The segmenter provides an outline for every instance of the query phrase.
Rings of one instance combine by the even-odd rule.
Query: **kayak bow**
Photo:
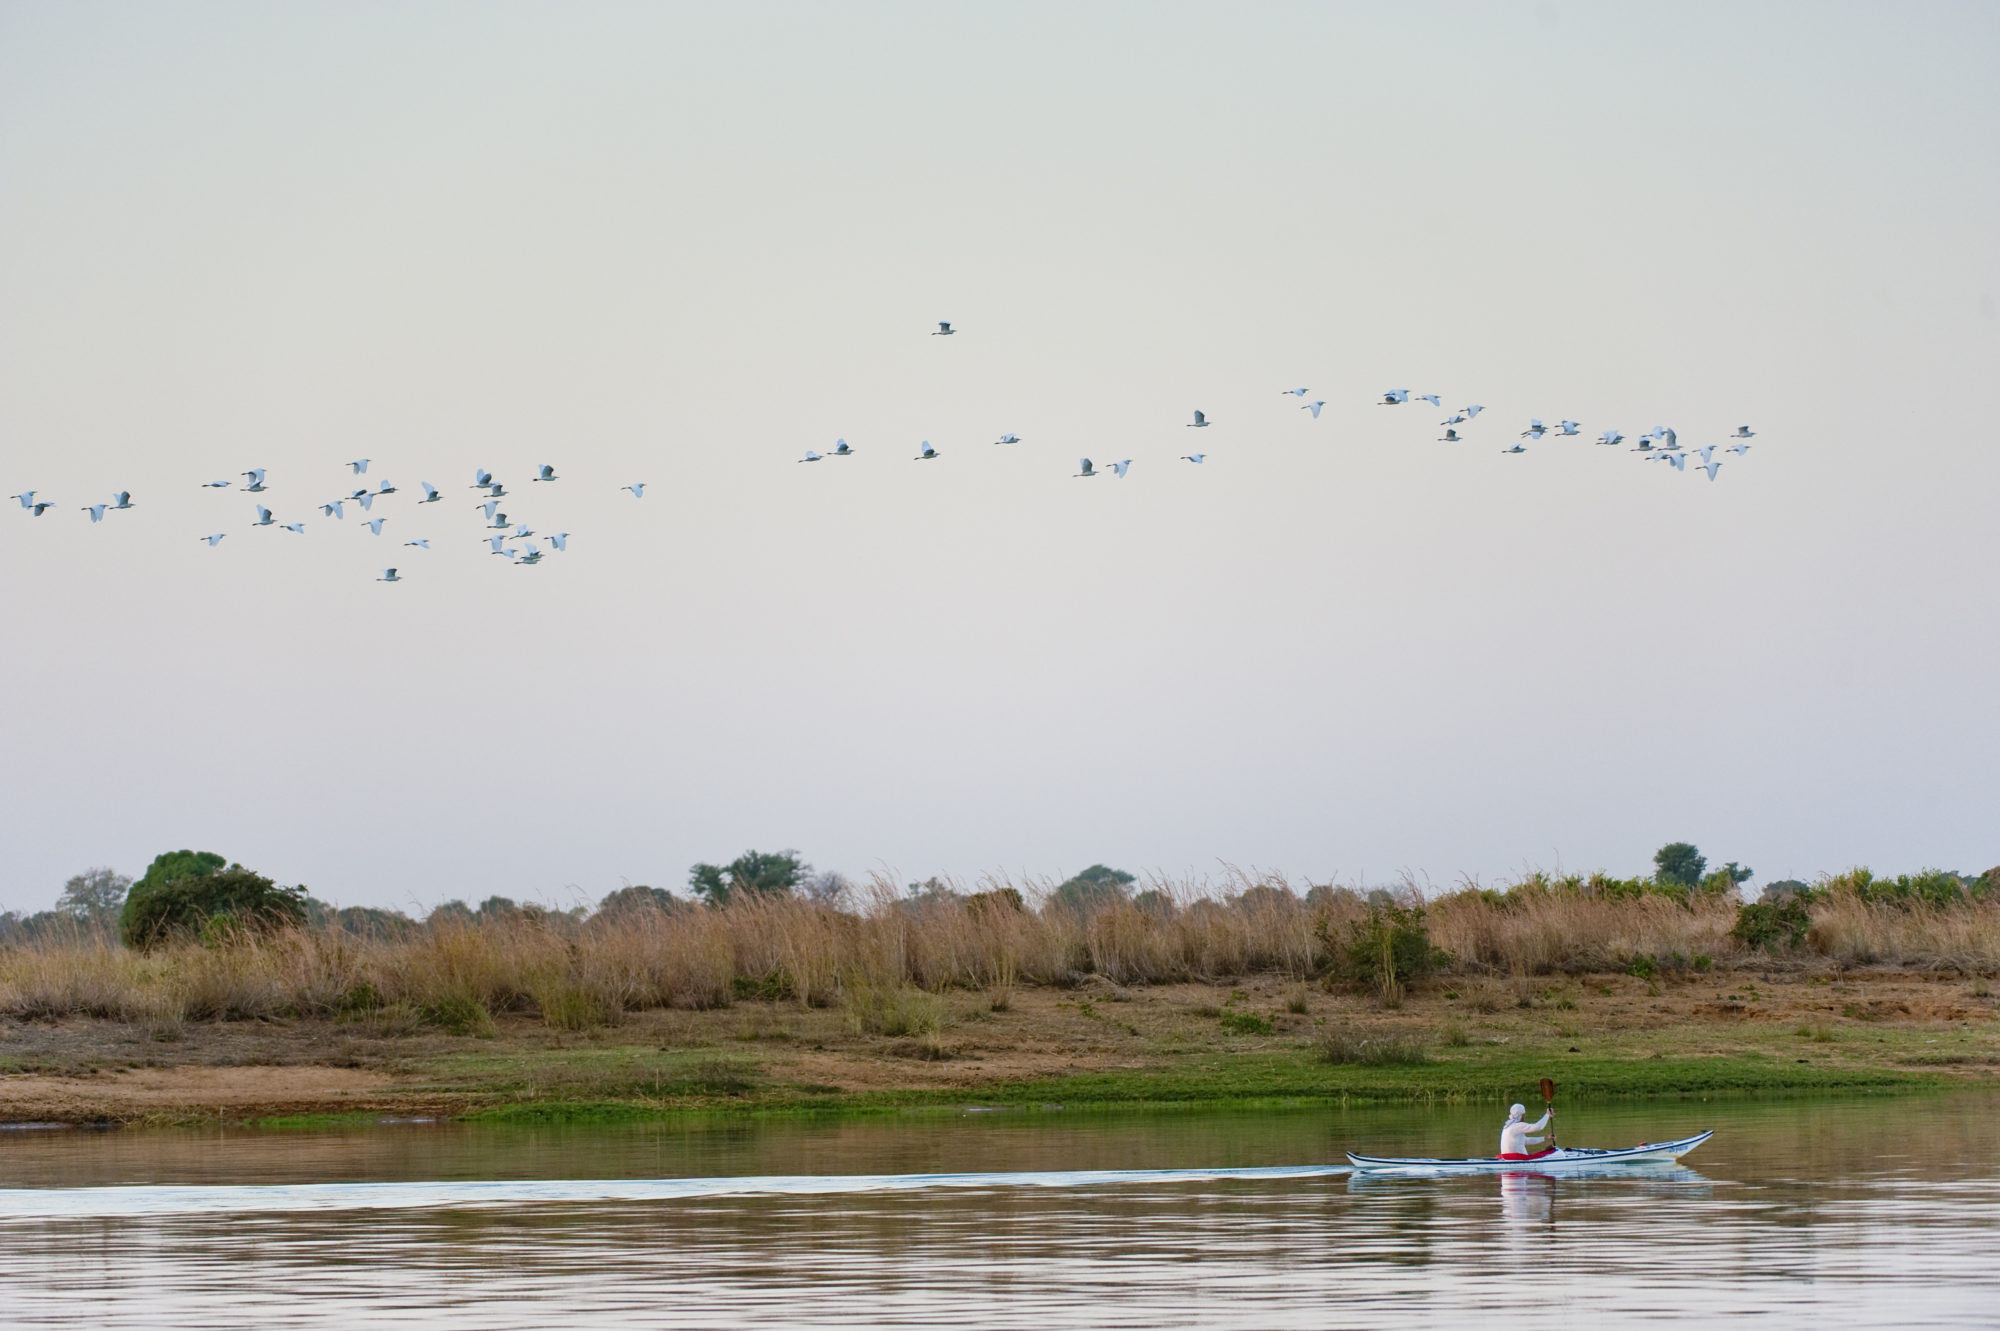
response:
[[[1348,1158],[1355,1169],[1365,1171],[1401,1169],[1431,1172],[1471,1172],[1540,1171],[1580,1166],[1599,1167],[1607,1165],[1672,1163],[1710,1138],[1712,1129],[1684,1139],[1617,1149],[1561,1148],[1525,1158],[1511,1159],[1492,1157],[1459,1159],[1371,1157],[1348,1153]]]

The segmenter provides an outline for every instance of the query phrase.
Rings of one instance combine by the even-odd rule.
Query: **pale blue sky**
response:
[[[454,895],[594,899],[626,880],[680,887],[689,862],[784,845],[847,873],[1067,872],[1093,861],[1200,876],[1226,861],[1321,877],[1503,875],[1531,865],[1636,872],[1671,838],[1776,875],[2000,863],[1993,390],[2000,361],[2000,12],[1987,5],[880,6],[0,4],[0,493],[35,487],[60,505],[41,519],[0,509],[3,907],[38,908],[86,864],[137,871],[160,849],[210,847],[339,902],[424,906]],[[1757,446],[1711,482],[1578,440],[1498,453],[1534,415],[1710,442],[1749,421]],[[520,488],[516,516],[573,534],[570,553],[522,570],[486,556],[467,484],[479,465]],[[361,454],[401,487],[382,539],[317,515]],[[1442,412],[1371,405],[1391,386],[1487,405],[1464,446],[1435,443]],[[273,507],[307,535],[248,530],[250,499],[197,484],[267,466]],[[141,507],[93,527],[77,508],[122,487]],[[1127,479],[1072,480],[1081,455],[1136,459]],[[794,459],[840,435],[860,456],[803,468]],[[1315,423],[1278,391],[1299,383],[1329,404]],[[450,500],[422,512],[408,503],[426,478]]]

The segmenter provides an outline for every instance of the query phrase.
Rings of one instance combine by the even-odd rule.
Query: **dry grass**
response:
[[[1309,902],[1278,877],[1236,875],[1220,900],[1194,885],[1151,882],[1148,897],[1089,912],[1014,907],[1003,895],[899,898],[888,881],[876,881],[852,910],[801,899],[755,898],[717,909],[639,910],[587,919],[533,912],[498,921],[443,920],[400,940],[363,939],[335,929],[238,936],[209,946],[187,941],[141,955],[85,935],[0,949],[0,1012],[27,1020],[79,1016],[146,1023],[159,1039],[175,1039],[184,1021],[335,1017],[394,1031],[432,1025],[478,1035],[501,1013],[537,1013],[550,1027],[572,1030],[615,1024],[629,1011],[720,1008],[743,996],[842,1010],[857,1029],[935,1035],[941,1021],[935,996],[956,988],[982,991],[1001,1009],[1017,988],[1076,986],[1093,974],[1119,985],[1203,983],[1256,973],[1286,977],[1294,1013],[1305,1005],[1303,984],[1334,964],[1327,945],[1368,909],[1358,894],[1317,889]],[[1536,975],[1773,965],[1731,938],[1735,904],[1723,899],[1616,898],[1537,889],[1503,894],[1465,890],[1427,903],[1431,940],[1447,954],[1473,1012],[1511,1008]],[[1836,890],[1814,904],[1804,961],[2000,972],[2000,904],[1874,906]]]

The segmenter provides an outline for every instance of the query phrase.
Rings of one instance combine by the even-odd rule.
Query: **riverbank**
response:
[[[144,1024],[82,1019],[0,1023],[0,1120],[79,1123],[302,1122],[329,1116],[462,1117],[524,1122],[633,1120],[696,1111],[787,1113],[982,1105],[1205,1105],[1331,1101],[1497,1101],[1530,1098],[1536,1078],[1553,1076],[1567,1100],[1639,1096],[1899,1091],[2000,1077],[2000,1025],[1990,984],[1975,978],[1884,971],[1826,975],[1736,972],[1663,981],[1624,974],[1519,980],[1460,978],[1426,987],[1397,1008],[1267,975],[1224,985],[1084,986],[915,995],[921,1010],[873,1024],[902,1034],[866,1034],[846,1010],[758,1000],[705,1011],[666,1009],[633,1014],[617,1025],[570,1033],[529,1017],[502,1017],[473,1035],[388,1027],[378,1018],[190,1023],[165,1042]]]

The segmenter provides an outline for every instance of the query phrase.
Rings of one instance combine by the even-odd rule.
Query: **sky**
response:
[[[1231,865],[1318,881],[1499,881],[1531,869],[1639,874],[1671,839],[1775,877],[2000,864],[1999,460],[1990,423],[2000,341],[2000,9],[1980,4],[883,5],[0,3],[0,493],[37,489],[53,509],[0,508],[0,909],[40,909],[88,865],[137,874],[164,849],[212,849],[333,902],[421,909],[450,898],[590,902],[628,882],[683,888],[691,863],[781,847],[853,876],[1065,875],[1091,863],[1217,882]],[[1668,426],[1694,447],[1749,423],[1757,437],[1710,480],[1589,439]],[[529,567],[489,554],[471,478],[483,466],[509,487],[502,509],[570,546]],[[386,477],[381,537],[316,505]],[[1532,417],[1579,420],[1585,434],[1503,455]],[[136,506],[93,525],[81,508],[124,488]],[[1439,442],[1448,410],[1477,403],[1464,443]],[[1444,407],[1376,405],[1389,388],[1440,393]],[[261,466],[269,492],[200,488]],[[304,533],[250,527],[257,498]],[[1082,455],[1130,474],[1077,479]],[[856,455],[800,465],[844,437]]]

